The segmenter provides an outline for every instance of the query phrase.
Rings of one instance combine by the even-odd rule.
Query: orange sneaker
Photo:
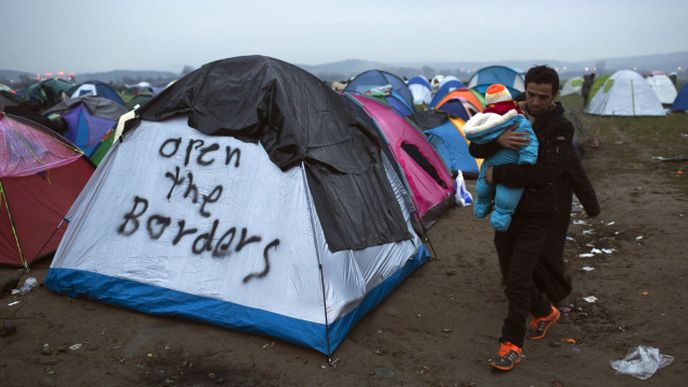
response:
[[[529,339],[534,340],[539,340],[545,337],[547,330],[555,323],[559,320],[560,316],[559,310],[556,307],[552,306],[550,312],[547,316],[541,317],[534,317],[530,323],[528,327],[527,332],[525,336]]]
[[[507,341],[500,344],[497,354],[491,356],[488,361],[489,365],[494,368],[503,371],[508,371],[514,368],[514,366],[522,360],[522,349],[514,344]]]

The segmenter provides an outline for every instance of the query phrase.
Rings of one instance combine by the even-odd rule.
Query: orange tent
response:
[[[436,108],[441,106],[448,101],[454,99],[458,98],[462,98],[466,100],[476,107],[479,111],[483,112],[484,106],[478,98],[470,89],[466,88],[460,88],[462,89],[457,89],[449,93],[437,104]]]

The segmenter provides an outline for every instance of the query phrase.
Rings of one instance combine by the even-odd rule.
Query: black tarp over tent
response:
[[[316,77],[298,67],[276,59],[262,56],[246,56],[211,62],[174,83],[138,111],[143,120],[158,121],[180,114],[188,115],[189,126],[207,134],[236,137],[245,141],[260,142],[275,165],[286,170],[303,162],[306,168],[309,185],[330,250],[357,249],[380,244],[408,239],[408,232],[402,215],[386,176],[380,153],[380,143],[375,131],[359,120],[345,101]]]

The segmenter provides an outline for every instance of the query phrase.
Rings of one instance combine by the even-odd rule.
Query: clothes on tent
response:
[[[400,95],[407,105],[413,109],[414,104],[413,95],[405,82],[394,74],[385,71],[377,70],[370,70],[357,75],[345,88],[346,92],[364,93],[376,87],[387,85],[391,85],[392,89]]]

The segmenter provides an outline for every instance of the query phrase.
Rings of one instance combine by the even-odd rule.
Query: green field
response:
[[[593,176],[603,173],[626,172],[634,171],[643,174],[659,174],[667,177],[669,184],[676,186],[688,194],[688,161],[673,161],[663,162],[652,159],[653,156],[672,157],[681,156],[688,157],[688,113],[670,113],[665,117],[606,117],[589,115],[582,112],[582,98],[578,95],[569,95],[561,98],[567,111],[567,115],[576,127],[576,140],[583,144],[583,149],[593,157],[595,152],[613,151],[614,156],[603,170],[593,170],[588,172]],[[596,142],[600,143],[598,147],[593,146]],[[615,149],[620,147],[622,151]]]

